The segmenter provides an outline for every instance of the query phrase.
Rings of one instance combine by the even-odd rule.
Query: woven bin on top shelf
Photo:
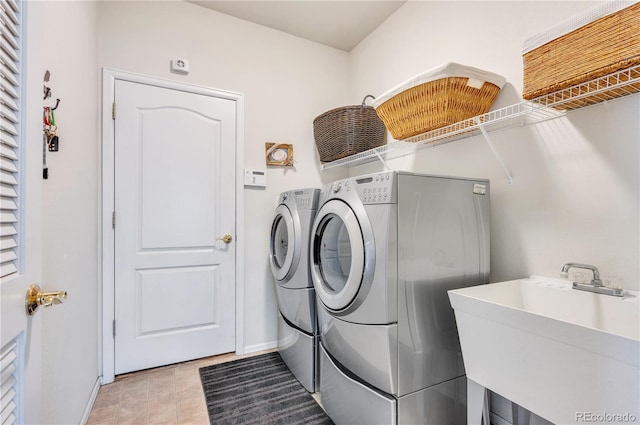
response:
[[[401,140],[483,114],[488,112],[506,81],[502,76],[478,69],[454,63],[448,63],[420,74],[382,94],[374,102],[376,111],[395,140]]]
[[[322,114],[315,118],[313,122],[315,142],[321,162],[329,162],[383,145],[384,141],[385,128],[374,108],[365,104],[368,97],[374,97],[368,94],[363,100],[362,104],[342,107],[333,109]]]
[[[601,77],[640,64],[640,3],[610,1],[590,9],[563,22],[544,32],[529,38],[523,44],[524,79],[523,98],[529,100]],[[640,91],[640,87],[632,86],[624,92],[606,92],[600,99],[610,95],[611,98]]]

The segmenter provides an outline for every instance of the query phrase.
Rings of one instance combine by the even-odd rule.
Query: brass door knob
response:
[[[233,239],[231,235],[227,234],[228,235],[224,235],[222,238],[218,238],[215,240],[221,240],[225,243],[227,244],[231,243]]]
[[[31,284],[27,291],[25,302],[26,311],[29,316],[34,315],[40,305],[41,306],[48,307],[55,304],[61,304],[67,299],[67,291],[42,292],[40,287],[36,284]]]

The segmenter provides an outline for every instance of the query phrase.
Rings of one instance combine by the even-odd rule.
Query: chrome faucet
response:
[[[588,264],[576,263],[568,263],[563,266],[562,271],[562,277],[568,277],[568,272],[570,268],[579,268],[584,269],[591,270],[593,274],[593,278],[590,284],[593,286],[598,287],[602,286],[602,280],[601,282],[599,271],[597,267]]]
[[[624,290],[620,288],[611,288],[603,286],[598,268],[589,264],[575,263],[568,263],[563,266],[561,274],[562,277],[568,277],[568,272],[570,268],[579,268],[591,270],[593,274],[593,277],[590,283],[572,282],[572,288],[574,289],[592,292],[602,294],[622,297],[624,294]]]

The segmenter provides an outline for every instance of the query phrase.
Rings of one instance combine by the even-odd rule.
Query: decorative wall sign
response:
[[[266,155],[266,164],[270,166],[293,166],[294,161],[293,156],[293,144],[287,144],[271,143],[267,142],[265,145]]]

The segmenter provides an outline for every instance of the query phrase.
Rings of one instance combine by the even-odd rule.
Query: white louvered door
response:
[[[21,388],[22,376],[20,372],[20,361],[19,363],[20,354],[17,341],[12,341],[0,350],[0,383],[0,423],[4,425],[8,425],[22,422],[19,395],[23,393]]]
[[[0,0],[0,291],[0,424],[40,423],[41,350],[41,331],[40,314],[28,318],[25,309],[25,297],[28,286],[32,283],[39,283],[41,278],[41,204],[42,150],[41,113],[38,109],[38,99],[42,99],[42,75],[37,63],[29,72],[24,65],[23,43],[25,31],[23,8],[28,6],[27,2],[12,0]],[[24,108],[26,97],[34,101],[29,111]],[[38,90],[32,95],[26,90]]]
[[[1,91],[0,102],[0,227],[1,231],[0,242],[0,278],[17,272],[18,221],[18,191],[19,119],[19,100],[20,96],[19,71],[20,64],[19,59],[20,49],[18,3],[2,1],[0,8],[0,16],[2,33],[0,55],[0,87]]]

